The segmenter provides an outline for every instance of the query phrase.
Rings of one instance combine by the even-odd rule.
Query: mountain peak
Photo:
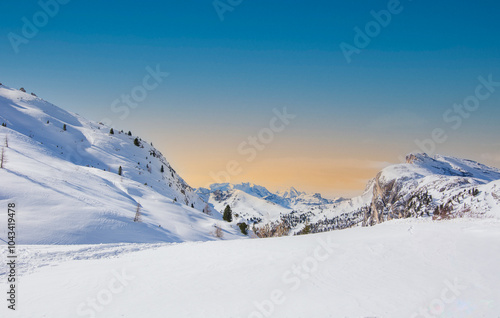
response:
[[[290,199],[295,198],[303,194],[305,194],[305,192],[298,191],[295,187],[292,186],[292,187],[280,189],[281,190],[276,191],[276,194],[283,197],[283,198],[287,198]]]
[[[406,156],[406,163],[408,164],[412,164],[417,161],[423,161],[427,159],[431,159],[428,155],[427,153],[411,153]]]

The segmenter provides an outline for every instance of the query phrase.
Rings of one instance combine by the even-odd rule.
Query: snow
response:
[[[500,263],[500,221],[493,219],[460,219],[449,221],[433,221],[427,218],[396,220],[367,228],[356,228],[311,235],[281,238],[171,244],[108,244],[88,246],[24,246],[20,258],[25,264],[18,289],[19,303],[17,312],[7,312],[6,305],[0,306],[0,317],[145,317],[310,317],[426,317],[418,311],[428,311],[430,317],[495,317],[500,311],[500,277],[497,273]],[[5,280],[1,279],[0,290],[6,290]],[[93,309],[93,300],[97,309]]]

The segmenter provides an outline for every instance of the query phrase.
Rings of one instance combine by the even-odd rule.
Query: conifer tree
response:
[[[242,234],[244,235],[248,235],[248,225],[245,223],[239,223],[238,225]]]
[[[304,228],[301,232],[301,234],[310,234],[311,232],[311,227],[307,221],[306,224]]]
[[[66,124],[63,125],[63,130],[66,131],[67,129]]]
[[[229,205],[227,205],[224,211],[223,216],[223,220],[227,221],[228,222],[232,222],[232,211]]]
[[[114,132],[113,128],[111,128],[109,133],[112,134],[114,134]]]
[[[135,146],[140,147],[140,143],[137,137],[134,139],[134,145],[137,145]]]
[[[119,166],[118,173],[121,177],[122,174],[122,168],[123,167]]]

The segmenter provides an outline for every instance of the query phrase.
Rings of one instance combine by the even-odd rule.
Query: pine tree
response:
[[[132,135],[131,131],[128,131],[128,136],[132,136]]]
[[[67,129],[66,124],[63,125],[63,130],[66,131]]]
[[[162,174],[163,172],[164,174],[164,166],[162,165],[160,170]]]
[[[311,232],[311,227],[307,221],[306,224],[304,228],[301,232],[301,234],[310,234]]]
[[[229,205],[227,205],[224,211],[223,216],[223,220],[227,221],[228,222],[232,222],[232,211]]]
[[[111,128],[109,134],[114,134],[114,132],[113,128]]]
[[[122,167],[120,166],[119,165],[118,174],[119,175],[121,176],[122,174]]]
[[[137,145],[135,146],[140,147],[140,143],[137,137],[134,139],[134,145]]]
[[[245,223],[239,223],[238,225],[242,234],[244,235],[248,235],[248,225]]]
[[[194,208],[194,204],[192,202],[191,207],[192,208]]]

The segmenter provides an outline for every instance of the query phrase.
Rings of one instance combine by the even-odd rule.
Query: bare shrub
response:
[[[219,225],[215,224],[214,225],[214,230],[213,235],[218,238],[222,239],[223,237],[223,231],[221,227]]]
[[[274,222],[268,223],[263,226],[257,227],[254,224],[253,230],[256,235],[261,238],[272,237],[279,237],[288,235],[290,228],[285,222],[281,221],[278,221]]]
[[[141,222],[141,220],[140,203],[137,203],[136,213],[134,218],[134,222]]]

